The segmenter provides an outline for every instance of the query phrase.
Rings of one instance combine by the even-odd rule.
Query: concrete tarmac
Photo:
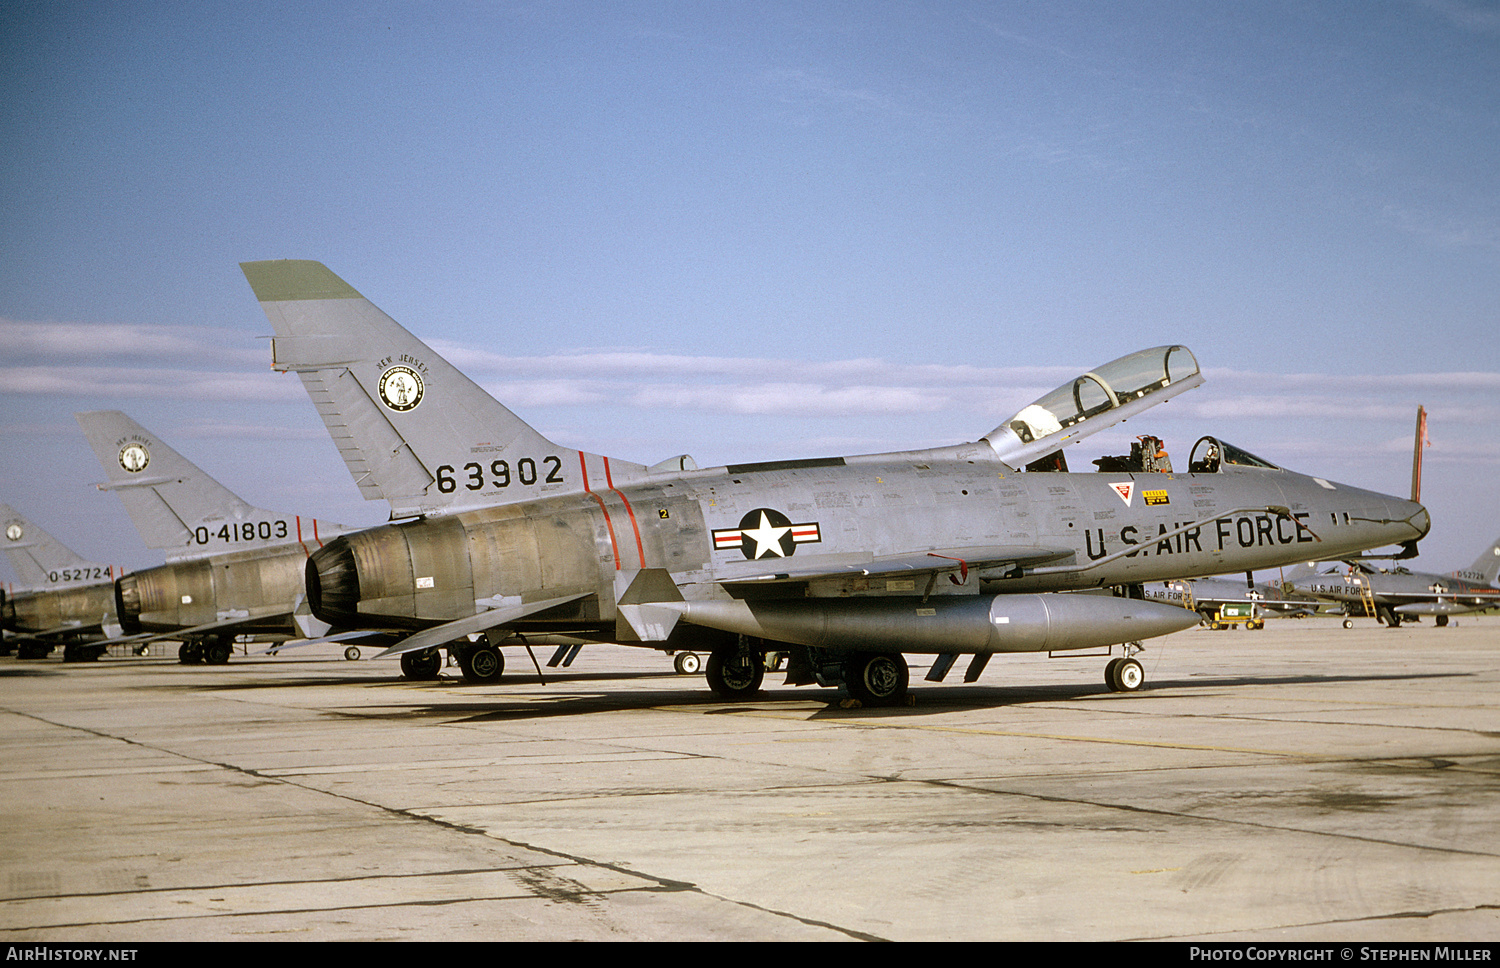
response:
[[[180,666],[172,659],[107,659],[93,664],[0,659],[0,937],[8,941],[285,940],[912,940],[1497,941],[1500,924],[1500,618],[1458,618],[1456,627],[1380,628],[1367,618],[1347,632],[1333,619],[1270,621],[1263,631],[1189,631],[1147,643],[1145,691],[1114,695],[1103,686],[1103,658],[996,657],[979,683],[925,684],[925,660],[913,659],[913,705],[892,710],[842,709],[833,691],[768,684],[757,702],[725,704],[654,651],[605,646],[586,649],[574,666],[539,683],[523,650],[506,650],[511,675],[495,686],[467,686],[452,668],[438,682],[403,682],[393,661],[237,656],[228,667]]]

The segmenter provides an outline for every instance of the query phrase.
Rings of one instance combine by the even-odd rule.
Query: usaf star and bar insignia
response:
[[[821,531],[818,522],[794,524],[784,513],[768,508],[757,508],[743,516],[737,528],[712,530],[714,551],[739,548],[746,558],[751,560],[767,557],[790,557],[798,544],[821,542]]]

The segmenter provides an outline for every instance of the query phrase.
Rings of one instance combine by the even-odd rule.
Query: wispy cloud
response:
[[[62,359],[136,358],[154,360],[200,360],[205,359],[249,365],[267,363],[266,349],[246,345],[244,333],[219,328],[90,323],[42,322],[0,319],[0,343],[12,363],[32,358],[53,360]]]
[[[1420,5],[1432,10],[1460,29],[1471,32],[1489,35],[1500,34],[1500,12],[1493,3],[1485,2],[1481,3],[1467,2],[1463,0],[1420,0]]]
[[[970,365],[909,365],[873,357],[821,361],[660,353],[636,348],[601,348],[538,356],[510,356],[455,342],[433,340],[433,348],[505,404],[530,408],[589,407],[601,410],[690,411],[707,414],[827,417],[955,411],[981,413],[997,422],[1090,366],[985,367]],[[0,333],[11,365],[0,368],[0,392],[36,396],[104,395],[169,400],[289,402],[304,396],[299,381],[270,371],[265,348],[243,348],[244,336],[208,327],[145,327],[0,321]],[[1500,373],[1469,372],[1336,375],[1209,368],[1207,388],[1185,396],[1171,408],[1173,417],[1277,420],[1319,418],[1373,420],[1404,419],[1416,401],[1443,412],[1445,420],[1473,424],[1500,424]],[[149,365],[122,362],[100,365],[100,357],[149,360]]]

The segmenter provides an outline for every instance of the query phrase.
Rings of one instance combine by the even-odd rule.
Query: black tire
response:
[[[1144,684],[1144,670],[1138,661],[1132,658],[1119,659],[1119,664],[1114,667],[1111,688],[1118,692],[1132,692],[1140,690]]]
[[[495,682],[502,676],[504,668],[504,658],[499,649],[487,643],[483,643],[465,649],[458,657],[458,662],[465,681],[478,684]]]
[[[1446,627],[1449,623],[1449,616],[1445,615],[1439,615],[1435,617],[1435,623],[1436,627]]]
[[[1118,691],[1116,672],[1120,663],[1125,660],[1122,658],[1114,658],[1107,663],[1104,675],[1105,684],[1113,691]]]
[[[361,655],[361,651],[358,646],[351,645],[345,648],[343,655],[345,659],[349,661],[355,661],[359,659]]]
[[[403,676],[417,681],[437,680],[443,664],[442,656],[437,647],[425,650],[400,654],[400,663]]]
[[[679,652],[673,659],[674,670],[680,675],[693,675],[701,670],[702,664],[700,657],[696,654],[691,652]]]
[[[724,650],[711,653],[706,664],[706,679],[711,689],[722,698],[734,701],[750,699],[759,692],[764,676],[764,660],[759,653],[734,650]]]
[[[192,642],[185,642],[179,645],[178,657],[181,664],[196,664],[203,661],[203,651],[200,643]]]
[[[856,653],[844,661],[844,680],[851,696],[866,706],[888,706],[899,705],[905,701],[909,682],[909,672],[907,664],[901,655],[884,653]]]
[[[202,647],[202,656],[205,663],[212,665],[223,665],[228,664],[232,653],[232,647],[230,643],[219,640],[215,640],[205,643]]]

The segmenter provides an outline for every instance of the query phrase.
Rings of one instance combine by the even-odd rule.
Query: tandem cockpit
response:
[[[1279,466],[1233,445],[1211,436],[1204,436],[1197,441],[1191,453],[1188,472],[1197,474],[1217,473],[1227,466],[1282,470]]]
[[[1279,471],[1283,468],[1211,435],[1199,439],[1192,450],[1188,466],[1189,473],[1198,474],[1220,473],[1225,467],[1256,468]],[[1092,461],[1100,472],[1157,473],[1173,473],[1173,467],[1164,444],[1160,438],[1147,435],[1138,437],[1132,445],[1130,455],[1106,456]]]
[[[1003,461],[1018,470],[1063,470],[1060,448],[1114,425],[1204,382],[1204,378],[1194,355],[1182,344],[1142,349],[1079,376],[1032,402],[983,438]]]

